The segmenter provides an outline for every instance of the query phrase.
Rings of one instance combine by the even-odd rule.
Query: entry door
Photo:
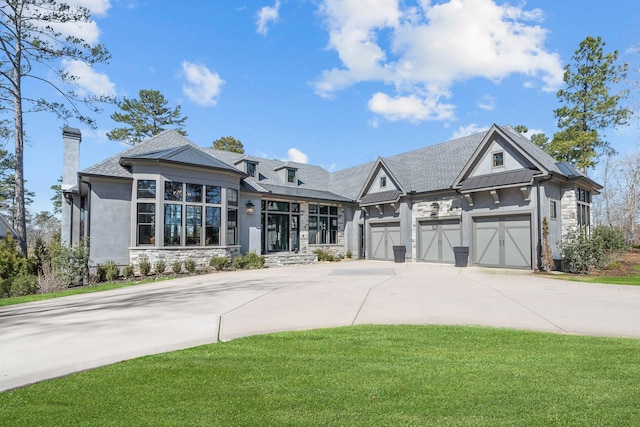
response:
[[[455,263],[453,247],[461,245],[461,237],[460,222],[457,220],[441,220],[439,221],[427,221],[419,223],[418,242],[418,260],[427,262],[450,263]]]
[[[268,252],[274,252],[289,251],[289,214],[267,214],[267,236],[266,243]]]
[[[531,216],[517,216],[474,218],[474,263],[478,265],[511,268],[531,268],[532,264],[531,231]]]
[[[392,223],[370,224],[370,233],[368,254],[370,259],[381,260],[394,260],[393,245],[401,245],[401,239],[400,224],[396,222]]]

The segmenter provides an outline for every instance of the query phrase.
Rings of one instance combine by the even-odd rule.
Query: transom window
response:
[[[492,166],[495,167],[499,167],[504,166],[504,154],[501,150],[500,152],[496,152],[492,154]]]
[[[338,224],[338,207],[325,205],[309,204],[309,244],[337,244]]]

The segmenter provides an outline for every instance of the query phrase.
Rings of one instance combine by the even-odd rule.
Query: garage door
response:
[[[392,223],[388,223],[370,224],[370,230],[368,252],[370,259],[381,260],[394,260],[393,246],[402,244],[401,240],[400,223],[396,222]]]
[[[440,221],[427,221],[419,223],[417,240],[418,258],[421,261],[443,263],[455,263],[453,247],[461,245],[461,233],[459,220],[442,220]]]
[[[532,264],[531,231],[531,215],[520,215],[516,216],[474,218],[474,263],[478,265],[495,267],[514,268],[531,268]]]

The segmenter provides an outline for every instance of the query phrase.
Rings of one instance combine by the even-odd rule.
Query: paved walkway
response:
[[[148,354],[152,354],[261,333],[362,324],[436,324],[481,325],[563,333],[640,338],[640,287],[575,283],[544,278],[521,272],[411,263],[404,264],[364,261],[346,261],[337,263],[210,274],[136,286],[115,290],[0,308],[0,391]]]

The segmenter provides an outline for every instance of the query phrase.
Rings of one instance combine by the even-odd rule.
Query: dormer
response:
[[[247,158],[244,158],[234,163],[234,164],[238,169],[242,170],[250,177],[257,178],[258,174],[257,169],[259,162],[254,160],[251,160]]]
[[[298,178],[297,174],[298,168],[294,167],[290,165],[284,165],[275,169],[283,183],[298,185]]]

